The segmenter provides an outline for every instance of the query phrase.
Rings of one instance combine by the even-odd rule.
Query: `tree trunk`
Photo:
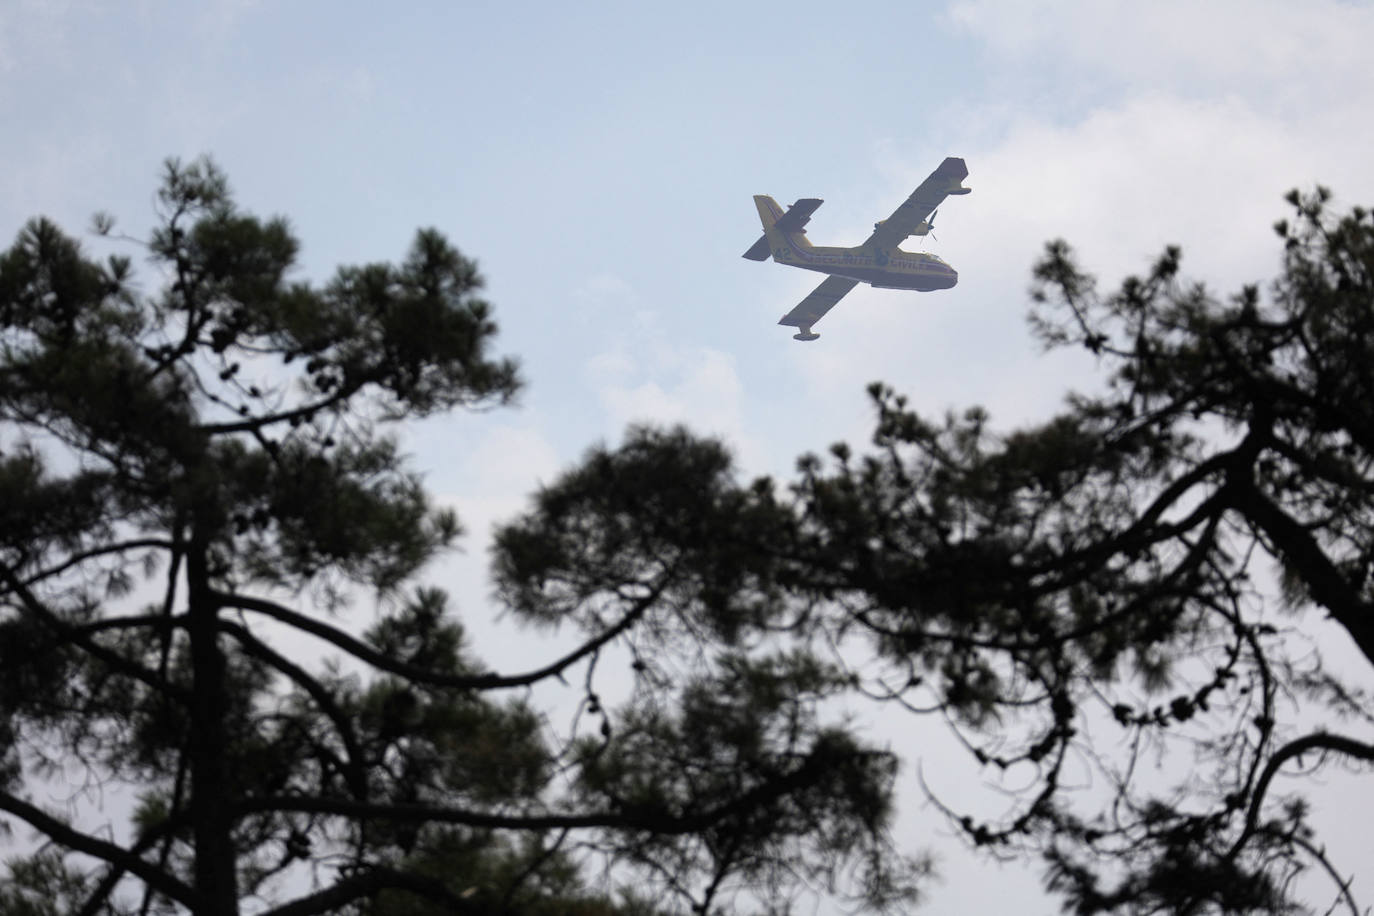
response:
[[[187,559],[189,616],[188,629],[193,680],[189,735],[191,774],[191,811],[195,849],[194,886],[200,899],[194,916],[239,916],[236,877],[236,853],[232,839],[232,799],[229,787],[225,722],[227,713],[225,660],[217,642],[216,620],[219,608],[209,591],[205,538],[193,533]]]

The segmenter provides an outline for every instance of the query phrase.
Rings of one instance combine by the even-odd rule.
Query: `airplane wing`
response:
[[[820,320],[835,304],[856,286],[859,281],[846,277],[832,275],[826,279],[777,323],[781,325],[797,327],[801,331],[797,339],[814,339],[810,331],[811,325]]]
[[[895,247],[908,237],[916,232],[948,195],[969,193],[969,189],[961,187],[961,181],[969,175],[964,160],[956,157],[949,157],[917,187],[910,197],[899,206],[888,219],[876,225],[873,233],[864,244],[885,250]]]

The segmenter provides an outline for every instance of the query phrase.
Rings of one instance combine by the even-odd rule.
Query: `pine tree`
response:
[[[831,629],[869,634],[883,689],[946,714],[979,770],[1012,788],[1017,801],[1000,820],[973,819],[957,801],[937,799],[975,845],[1044,855],[1050,884],[1075,912],[1267,913],[1326,909],[1327,902],[1295,900],[1292,877],[1307,867],[1330,873],[1340,906],[1358,912],[1345,877],[1309,826],[1302,792],[1278,796],[1276,774],[1374,763],[1374,723],[1369,694],[1356,686],[1371,671],[1339,672],[1322,662],[1317,633],[1334,625],[1374,664],[1374,220],[1364,208],[1333,218],[1321,189],[1311,196],[1289,195],[1297,217],[1275,225],[1283,244],[1282,272],[1266,296],[1251,285],[1227,300],[1180,276],[1179,249],[1167,249],[1148,272],[1103,297],[1063,242],[1052,242],[1035,270],[1033,327],[1047,346],[1084,346],[1105,372],[1103,391],[1071,394],[1062,413],[1045,422],[999,435],[980,408],[936,420],[921,417],[885,385],[872,388],[878,414],[874,453],[859,459],[840,446],[832,463],[806,461],[797,494],[809,532],[804,592],[832,601]]]
[[[708,503],[733,489],[722,445],[639,436],[622,455],[639,458],[608,468],[597,457],[543,494],[531,519],[595,507],[597,530],[508,531],[499,565],[508,606],[527,620],[585,626],[582,645],[526,672],[490,673],[475,657],[443,591],[417,586],[417,577],[460,533],[454,511],[433,504],[396,445],[398,424],[456,409],[508,404],[520,386],[515,363],[489,354],[496,328],[474,265],[433,229],[419,231],[404,261],[342,268],[324,287],[288,279],[299,246],[284,219],[263,220],[236,209],[223,174],[207,160],[165,167],[158,226],[145,245],[161,290],[142,292],[127,256],[96,262],[48,220],[32,220],[0,260],[0,816],[44,843],[0,876],[0,908],[9,913],[173,913],[232,916],[250,896],[274,916],[326,913],[654,913],[691,906],[703,914],[748,887],[795,893],[796,877],[859,868],[868,900],[882,905],[908,896],[910,875],[886,845],[894,759],[821,718],[820,701],[848,687],[839,673],[805,652],[766,653],[750,642],[779,622],[780,605],[742,595],[757,578],[710,526],[718,515],[754,539],[791,520],[787,507],[762,500],[750,516]],[[521,688],[569,675],[587,684],[579,727],[556,742]],[[48,788],[70,779],[136,800],[127,823],[82,800],[55,809]],[[615,647],[633,661],[634,689],[622,705],[598,698],[597,663]],[[520,578],[564,544],[576,540],[588,563],[562,577]],[[613,567],[624,538],[665,550],[629,579]],[[357,634],[332,613],[349,601],[376,600],[376,623]],[[295,657],[270,630],[324,642],[325,662]],[[587,883],[593,865],[612,877],[600,890]],[[616,881],[640,890],[617,896]]]
[[[1301,901],[1293,877],[1307,868],[1330,874],[1338,903],[1359,914],[1346,873],[1312,832],[1302,792],[1277,789],[1277,774],[1374,763],[1374,720],[1369,693],[1322,661],[1317,635],[1333,623],[1374,663],[1374,219],[1362,208],[1334,219],[1323,192],[1290,198],[1298,218],[1277,226],[1284,245],[1282,272],[1266,298],[1249,286],[1227,301],[1179,276],[1180,252],[1169,248],[1147,274],[1102,297],[1063,242],[1051,243],[1037,268],[1032,328],[1050,346],[1082,346],[1097,358],[1107,380],[1101,392],[1072,394],[1057,417],[1003,434],[980,407],[926,419],[886,385],[872,386],[878,421],[869,453],[836,444],[828,459],[806,455],[785,495],[770,480],[735,484],[722,455],[718,471],[704,467],[711,443],[684,432],[641,431],[618,450],[594,453],[498,541],[498,568],[509,602],[534,617],[604,626],[604,600],[617,602],[622,620],[684,605],[730,640],[743,635],[799,654],[746,674],[754,710],[778,690],[769,678],[822,676],[876,702],[887,728],[912,736],[893,751],[919,761],[928,730],[951,730],[973,769],[1001,790],[977,805],[927,786],[928,797],[977,848],[1044,859],[1048,884],[1074,913],[1223,913],[1322,912],[1329,901]],[[635,788],[646,775],[608,752],[588,773]],[[732,728],[732,718],[712,709],[692,731],[662,729],[664,754],[708,728]],[[659,628],[637,635],[651,653],[693,631]],[[970,815],[995,798],[1008,800],[1002,818]],[[740,733],[767,735],[765,725],[744,719]],[[705,696],[709,703],[736,690],[716,683]],[[678,574],[670,590],[655,591],[667,570]]]

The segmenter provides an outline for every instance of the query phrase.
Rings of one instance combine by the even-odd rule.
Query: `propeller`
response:
[[[933,235],[933,230],[935,218],[938,213],[938,208],[933,211],[925,222],[926,226],[926,230],[922,235],[922,239],[921,248],[924,244],[925,238],[928,237],[938,242],[938,238]]]

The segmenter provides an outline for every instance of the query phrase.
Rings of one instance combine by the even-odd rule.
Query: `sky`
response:
[[[1182,245],[1184,272],[1224,294],[1274,276],[1280,248],[1271,223],[1286,215],[1285,191],[1329,185],[1339,208],[1374,203],[1373,5],[1367,2],[1246,0],[1086,0],[829,3],[459,2],[448,3],[0,0],[0,241],[7,244],[28,217],[44,213],[76,233],[97,209],[116,214],[125,233],[147,232],[161,160],[210,153],[226,171],[243,209],[287,216],[304,244],[298,278],[324,282],[338,265],[401,258],[417,227],[436,226],[480,265],[501,329],[497,350],[520,357],[527,386],[517,409],[449,417],[408,430],[406,444],[436,495],[457,507],[470,532],[463,552],[439,573],[481,636],[476,651],[495,662],[519,659],[528,635],[491,622],[484,573],[486,531],[597,441],[617,442],[629,422],[683,423],[729,440],[745,473],[788,477],[797,456],[840,440],[864,444],[873,426],[865,385],[882,379],[927,414],[982,403],[1002,428],[1047,417],[1071,387],[1095,383],[1086,355],[1042,352],[1025,327],[1030,267],[1048,239],[1066,238],[1107,288],[1147,266],[1166,244]],[[821,340],[803,345],[775,322],[820,280],[817,275],[739,257],[760,233],[751,195],[825,198],[807,230],[816,244],[857,245],[946,155],[965,158],[973,194],[948,200],[926,245],[960,271],[956,288],[927,294],[859,287],[815,327]],[[907,810],[899,832],[914,845],[937,844],[947,877],[932,893],[927,912],[1000,913],[1013,892],[1029,913],[1054,912],[1034,876],[963,856],[933,811]],[[1374,895],[1374,867],[1363,865],[1356,884]]]

